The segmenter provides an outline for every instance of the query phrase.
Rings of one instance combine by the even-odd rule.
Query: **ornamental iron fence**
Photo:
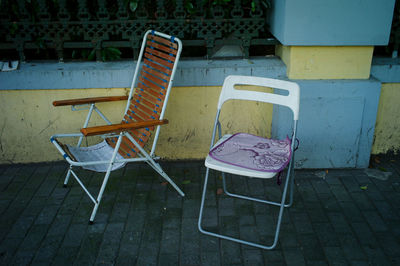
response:
[[[0,53],[7,54],[13,54],[24,62],[28,54],[35,50],[37,54],[46,53],[41,57],[52,57],[62,61],[66,58],[74,58],[104,60],[119,56],[123,49],[133,52],[129,57],[136,58],[139,50],[140,41],[144,32],[150,28],[176,36],[183,40],[185,47],[192,47],[191,51],[195,54],[200,49],[210,57],[217,47],[223,45],[232,45],[241,47],[244,57],[248,58],[250,46],[273,45],[277,43],[268,32],[266,23],[269,7],[269,2],[262,0],[155,0],[149,1],[133,0],[0,0]]]

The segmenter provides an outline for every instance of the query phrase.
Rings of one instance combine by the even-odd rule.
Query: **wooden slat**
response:
[[[168,60],[172,62],[176,61],[175,60],[175,57],[171,56],[170,55],[165,53],[151,48],[152,47],[147,47],[145,50],[145,52],[148,52],[149,54],[156,55],[156,56],[166,60]]]
[[[132,117],[134,119],[133,122],[140,122],[144,120],[138,116],[135,114],[134,114],[128,110],[127,114]],[[130,120],[128,116],[127,118],[127,115],[125,117],[128,121],[128,119]]]
[[[170,46],[176,49],[178,48],[178,47],[177,43],[171,42],[171,41],[161,37],[149,34],[148,36],[148,40],[149,39],[156,41],[160,43],[162,43],[168,46]]]
[[[148,107],[157,112],[158,112],[162,109],[160,107],[155,105],[154,103],[149,101],[143,97],[141,97],[137,94],[136,93],[133,97],[132,102],[136,103],[139,102],[144,105]]]
[[[159,78],[147,73],[143,71],[141,72],[141,76],[142,76],[148,79],[154,83],[164,88],[165,89],[167,88],[168,84],[168,83],[160,79]]]
[[[142,76],[140,76],[139,79],[141,81],[149,88],[155,91],[155,92],[162,93],[163,93],[164,90],[160,85],[152,83],[152,82],[146,79]]]
[[[170,76],[165,75],[165,74],[150,68],[144,65],[143,64],[142,69],[145,71],[158,78],[162,80],[164,80],[168,83],[170,79]]]
[[[173,63],[171,63],[165,60],[155,56],[148,53],[145,53],[145,57],[152,60],[153,61],[163,66],[165,66],[171,69],[173,68]]]
[[[145,112],[154,116],[155,114],[156,116],[158,112],[155,110],[148,107],[141,103],[137,103],[137,105],[136,105],[138,109],[143,110]]]
[[[147,85],[145,81],[141,80],[144,83],[140,83],[139,82],[138,87],[142,89],[148,94],[154,97],[159,98],[163,100],[165,98],[165,94],[160,94],[160,90],[158,91],[157,91],[153,88],[145,86]],[[139,80],[141,79],[140,77]]]
[[[163,51],[167,53],[171,53],[171,54],[175,55],[177,54],[177,50],[171,48],[171,47],[159,44],[160,43],[153,42],[149,40],[148,39],[147,44],[148,46],[153,47],[159,50]]]
[[[128,109],[127,114],[135,118],[136,120],[137,118],[137,122],[148,120],[152,120],[153,118],[152,119],[149,115],[145,114],[138,110],[129,110]]]
[[[146,128],[140,128],[142,129],[127,130],[130,132],[137,132],[141,135],[139,136],[146,137],[144,136],[148,137],[150,136],[152,132],[149,130],[144,129]]]
[[[131,151],[130,147],[133,146],[135,146],[125,137],[124,136],[121,142],[120,148],[118,151],[119,154],[125,158],[135,157],[137,153],[137,151],[135,152]],[[116,137],[112,138],[107,138],[106,140],[109,145],[114,148],[115,148],[118,138]],[[131,155],[133,156],[128,156],[127,153],[133,154]],[[114,141],[114,142],[112,141],[113,139]]]
[[[152,62],[149,60],[145,58],[144,59],[144,63],[153,68],[161,72],[166,74],[167,75],[171,75],[172,71],[172,70],[167,68],[164,66],[162,66],[153,62]]]
[[[157,114],[155,113],[150,109],[139,103],[132,103],[129,108],[129,110],[135,111],[136,110],[142,111],[143,112],[150,116],[153,116]]]
[[[162,119],[164,120],[154,120],[138,122],[134,123],[124,124],[125,123],[109,125],[92,127],[84,128],[81,129],[81,132],[86,136],[90,136],[104,134],[108,133],[124,131],[124,130],[142,128],[158,125],[167,124],[168,120],[166,119]]]
[[[160,106],[156,108],[160,108],[160,111],[163,105],[163,101],[159,100],[160,99],[152,98],[154,97],[148,94],[148,93],[140,91],[142,92],[138,93],[138,94],[141,98],[142,99],[153,103],[158,105]]]
[[[128,130],[128,131],[132,136],[136,136],[136,137],[141,139],[145,142],[147,141],[149,136],[147,135],[143,136],[145,135],[143,135],[139,132],[132,130]]]
[[[128,96],[110,96],[106,97],[99,97],[87,98],[71,99],[65,100],[55,101],[54,100],[53,105],[56,106],[77,105],[94,103],[99,102],[105,102],[114,101],[127,100],[128,98]]]

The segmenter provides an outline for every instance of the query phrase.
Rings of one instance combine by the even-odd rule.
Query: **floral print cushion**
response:
[[[208,154],[214,159],[229,164],[253,170],[268,172],[281,172],[287,165],[291,157],[291,142],[288,137],[284,140],[277,140],[265,138],[245,133],[238,133],[233,135],[212,149]]]

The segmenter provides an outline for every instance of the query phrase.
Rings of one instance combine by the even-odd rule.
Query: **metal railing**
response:
[[[216,46],[226,44],[242,46],[244,57],[249,57],[249,46],[276,44],[275,40],[269,37],[266,24],[269,5],[267,0],[156,0],[149,1],[135,0],[0,0],[0,51],[14,51],[22,61],[26,61],[26,51],[30,49],[52,50],[60,62],[64,60],[66,50],[77,49],[86,49],[99,61],[105,58],[107,48],[127,48],[132,49],[134,58],[138,55],[140,41],[144,32],[148,29],[155,29],[181,38],[185,46],[202,47],[210,57]]]

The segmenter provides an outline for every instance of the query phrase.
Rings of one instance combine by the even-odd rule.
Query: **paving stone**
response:
[[[346,190],[346,188],[342,185],[331,185],[331,191],[339,202],[349,202],[352,200],[349,194]]]
[[[390,258],[386,257],[385,253],[382,250],[378,245],[366,245],[368,246],[363,246],[363,249],[367,257],[368,261],[370,265],[391,265],[390,260]]]
[[[351,230],[350,226],[347,221],[345,217],[342,213],[338,212],[330,212],[327,214],[336,233],[347,233],[351,232]]]
[[[348,263],[343,253],[343,250],[339,247],[324,247],[324,249],[328,264],[331,265],[348,265]]]
[[[329,222],[329,219],[327,215],[322,206],[322,204],[314,202],[309,202],[304,204],[304,210],[305,208],[307,212],[310,219],[312,223],[322,223]]]
[[[179,265],[179,255],[176,253],[160,253],[158,260],[158,265],[161,266],[172,266]],[[209,265],[211,265],[210,263]]]
[[[74,260],[74,264],[79,265],[92,265],[96,262],[98,253],[102,242],[103,240],[103,231],[105,227],[105,225],[103,224],[99,226],[97,223],[97,227],[95,232],[89,232],[82,237],[83,238],[81,244],[76,252],[76,259]],[[103,261],[99,261],[100,263]]]
[[[59,249],[58,250],[58,251],[52,262],[52,265],[73,265],[75,258],[79,250],[79,247],[63,247]]]
[[[325,258],[323,247],[321,245],[318,238],[315,234],[300,234],[299,233],[298,238],[300,245],[300,249],[306,261],[323,261]]]
[[[240,244],[230,241],[225,240],[221,240],[221,261],[222,265],[226,265],[241,264],[243,263],[242,259],[241,252]]]
[[[400,246],[399,239],[395,237],[390,233],[384,232],[386,233],[377,233],[376,236],[382,248],[386,255],[390,258],[400,257]]]
[[[385,223],[382,219],[377,212],[373,211],[364,211],[363,214],[364,217],[371,228],[374,232],[383,232],[388,230],[388,228]]]
[[[307,213],[303,212],[304,213],[292,212],[290,213],[292,221],[296,229],[296,232],[300,234],[302,234],[313,233],[313,229],[311,225],[311,221]]]
[[[59,248],[61,244],[63,239],[63,235],[57,235],[59,236],[46,237],[42,242],[39,248],[36,253],[34,258],[32,262],[33,265],[42,264],[50,264],[50,263],[56,255]]]
[[[306,265],[306,262],[302,253],[299,249],[292,249],[294,248],[286,249],[284,247],[283,252],[285,259],[285,261],[288,266],[291,265],[295,266],[296,265],[300,266],[301,265]]]
[[[352,202],[341,202],[339,203],[342,208],[344,214],[346,218],[349,222],[362,222],[363,220],[362,214],[361,212],[356,205]]]
[[[0,245],[0,265],[10,265],[14,258],[14,255],[18,248],[20,244],[24,239],[22,238],[6,238]]]
[[[89,226],[88,221],[93,205],[77,183],[72,178],[67,188],[62,187],[66,164],[37,164],[0,168],[0,264],[65,265],[91,265],[95,264],[116,265],[367,265],[396,265],[400,263],[400,206],[400,186],[392,176],[386,183],[369,179],[362,170],[330,170],[324,173],[325,179],[316,176],[314,170],[298,171],[295,184],[294,205],[284,211],[278,244],[276,248],[268,251],[201,234],[197,228],[202,180],[205,170],[202,162],[162,163],[179,186],[185,180],[191,181],[184,186],[187,196],[182,198],[149,167],[145,164],[133,164],[113,173],[106,190],[94,224]],[[203,225],[213,232],[220,232],[264,244],[272,244],[279,208],[217,194],[217,189],[221,187],[220,173],[211,172]],[[242,177],[227,175],[228,187],[233,191],[278,201],[282,192],[282,186],[277,186],[275,180],[248,179]],[[104,175],[77,170],[91,190],[98,189]],[[368,186],[365,191],[360,186]]]
[[[361,247],[356,236],[351,233],[347,233],[345,234],[339,234],[338,237],[344,254],[348,261],[353,261],[364,260],[366,256]]]
[[[115,264],[118,253],[120,241],[124,225],[123,223],[109,223],[107,226],[103,235],[103,239],[99,249],[98,255],[96,260],[96,264],[101,264],[110,265]]]
[[[314,226],[313,227],[323,247],[338,247],[340,244],[334,229],[332,225],[329,223],[316,223],[312,225]]]
[[[142,232],[138,231],[139,232],[130,231],[126,232],[125,230],[122,235],[119,251],[116,261],[117,266],[118,265],[135,265],[137,261],[140,245]]]
[[[374,234],[367,223],[365,222],[356,222],[358,223],[353,223],[351,224],[352,228],[356,235],[359,241],[362,245],[373,245],[378,242]]]
[[[243,261],[243,265],[255,266],[258,265],[264,265],[264,259],[263,261],[262,251],[259,249],[249,249],[243,248],[242,251]]]
[[[221,265],[220,255],[219,251],[207,251],[203,252],[202,250],[201,255],[201,265]]]

